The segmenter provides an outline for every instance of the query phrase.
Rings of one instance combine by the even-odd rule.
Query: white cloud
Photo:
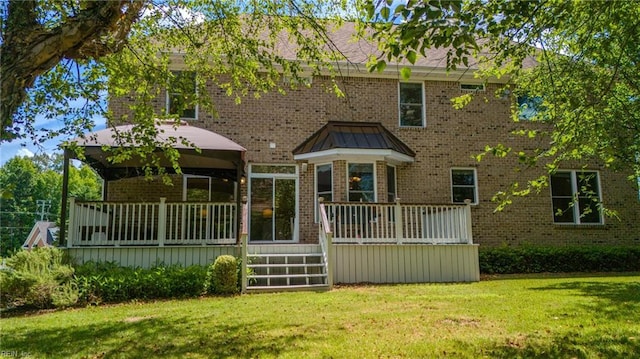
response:
[[[205,21],[205,16],[201,13],[185,7],[179,6],[174,6],[165,5],[159,6],[150,9],[146,9],[142,14],[143,18],[150,16],[158,16],[160,19],[159,24],[164,27],[175,27],[195,24],[199,24]]]
[[[34,155],[34,153],[30,150],[27,148],[21,148],[16,152],[16,156],[27,157],[33,157]]]

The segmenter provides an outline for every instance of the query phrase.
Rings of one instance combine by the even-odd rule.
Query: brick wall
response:
[[[398,128],[398,81],[393,79],[347,78],[337,81],[346,97],[338,98],[328,89],[331,84],[329,78],[315,77],[311,88],[291,90],[285,96],[275,93],[264,94],[258,99],[246,97],[239,106],[213,85],[207,85],[219,116],[201,112],[198,120],[191,123],[226,136],[248,149],[246,159],[253,163],[294,164],[292,150],[330,120],[380,122],[416,152],[415,163],[397,165],[397,192],[403,203],[451,203],[450,168],[455,167],[477,168],[479,203],[472,207],[474,242],[489,246],[508,244],[640,244],[640,203],[635,185],[623,174],[600,169],[602,196],[605,206],[618,212],[619,219],[605,218],[605,225],[593,226],[554,225],[549,188],[540,193],[517,199],[504,212],[494,213],[495,205],[491,199],[496,192],[506,190],[514,180],[523,183],[544,173],[541,169],[533,169],[517,172],[515,158],[495,158],[488,156],[479,163],[472,156],[483,151],[485,145],[501,143],[521,149],[532,149],[541,145],[540,139],[531,140],[512,134],[512,130],[532,128],[539,125],[526,122],[513,123],[510,118],[510,99],[494,97],[497,86],[490,85],[462,110],[453,109],[450,98],[461,95],[458,82],[425,81],[426,103],[426,128]],[[176,177],[174,187],[166,187],[160,181],[126,180],[109,183],[109,200],[137,200],[165,196],[169,200],[180,200],[182,195],[181,179]],[[301,241],[313,241],[317,235],[317,227],[314,223],[314,165],[309,165],[306,172],[299,174],[300,210],[299,219]],[[346,160],[333,161],[334,200],[339,201],[346,199]],[[386,201],[386,163],[376,161],[378,201]],[[126,114],[126,105],[116,100],[109,105],[117,116]],[[163,97],[155,105],[163,109]]]

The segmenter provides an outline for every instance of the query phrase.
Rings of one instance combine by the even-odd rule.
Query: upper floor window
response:
[[[196,80],[196,76],[195,72],[177,71],[173,71],[170,86],[167,90],[166,108],[167,114],[178,114],[181,119],[197,119],[197,106],[195,102],[197,93]]]
[[[348,166],[348,186],[349,190],[348,195],[348,200],[352,202],[375,202],[375,180],[374,167],[372,163],[350,163]]]
[[[558,171],[550,176],[553,207],[554,223],[593,224],[598,224],[602,223],[602,217],[600,209],[601,198],[600,197],[600,186],[598,172],[592,171],[570,171]]]
[[[534,118],[542,109],[543,98],[536,96],[521,95],[517,97],[518,113],[518,119],[523,120],[530,120]]]
[[[460,83],[460,90],[463,92],[475,92],[473,93],[480,92],[485,92],[485,85],[482,83],[479,84],[475,83]]]
[[[452,196],[452,203],[465,203],[465,200],[470,200],[471,204],[478,204],[477,187],[477,178],[475,169],[471,168],[470,169],[462,168],[455,168],[451,170]]]
[[[400,127],[425,127],[424,84],[422,83],[409,83],[401,82],[399,85],[399,123]]]

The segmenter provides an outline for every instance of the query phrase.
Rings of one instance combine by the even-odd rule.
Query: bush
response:
[[[501,247],[481,249],[479,253],[480,269],[481,273],[489,274],[560,272],[609,272],[640,271],[640,247],[600,246],[564,246],[560,247],[523,245],[516,247],[501,246]]]
[[[157,299],[195,297],[204,294],[207,277],[207,270],[201,266],[192,266],[186,267],[176,266],[156,266],[148,269],[125,267],[121,267],[112,262],[100,263],[89,262],[77,268],[77,279],[83,301],[89,303],[112,302],[119,302],[140,299]]]
[[[37,248],[30,251],[22,250],[17,252],[6,260],[6,268],[0,270],[0,304],[3,308],[24,306],[38,308],[45,308],[70,306],[76,303],[78,299],[77,285],[73,279],[74,269],[69,265],[63,263],[63,252],[56,248]]]
[[[223,294],[233,294],[238,292],[238,264],[236,258],[230,255],[222,255],[217,257],[214,263],[210,266],[208,274],[208,290],[210,293]]]

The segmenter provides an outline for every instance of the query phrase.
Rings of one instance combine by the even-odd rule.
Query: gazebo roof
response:
[[[155,152],[160,160],[160,166],[165,168],[170,174],[173,170],[172,162],[162,154],[161,144],[171,143],[171,147],[176,149],[180,154],[178,161],[183,173],[225,177],[235,179],[237,175],[236,171],[244,167],[244,158],[245,148],[220,134],[184,123],[177,124],[173,123],[160,122],[156,126],[155,142],[160,144]],[[108,128],[89,134],[75,140],[78,146],[84,148],[85,161],[97,171],[103,178],[110,180],[143,175],[141,169],[147,161],[137,155],[118,163],[113,163],[108,160],[110,153],[103,148],[131,147],[130,148],[140,147],[141,143],[127,141],[130,132],[137,130],[133,125],[124,125]]]

